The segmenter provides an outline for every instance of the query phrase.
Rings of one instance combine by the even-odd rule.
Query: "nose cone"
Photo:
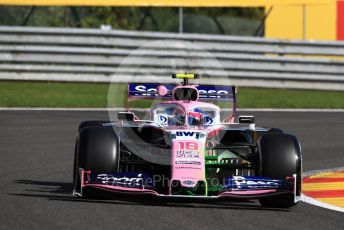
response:
[[[205,174],[205,152],[204,148],[205,144],[203,139],[196,137],[198,133],[194,132],[179,132],[184,135],[176,135],[176,139],[172,140],[172,144],[171,181],[177,181],[179,186],[173,186],[171,182],[171,186],[170,194],[182,192],[186,189],[195,190],[201,182],[205,183],[206,179]]]

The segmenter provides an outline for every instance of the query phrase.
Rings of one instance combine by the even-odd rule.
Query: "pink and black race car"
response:
[[[148,195],[162,197],[223,199],[228,198],[258,199],[262,206],[269,207],[289,208],[300,202],[302,161],[300,144],[296,137],[274,128],[259,128],[255,126],[253,116],[236,116],[236,86],[190,85],[187,80],[197,78],[196,74],[174,74],[172,78],[183,79],[182,84],[129,83],[127,89],[128,107],[126,112],[119,112],[117,121],[85,121],[80,124],[75,150],[74,173],[74,195],[84,197],[96,196],[105,192],[115,196],[119,193]],[[150,107],[148,119],[139,119],[138,115],[130,111],[129,102],[139,99],[145,100],[150,99],[159,100]],[[227,104],[231,104],[231,109],[219,109]],[[229,114],[222,119],[224,112],[229,110]]]

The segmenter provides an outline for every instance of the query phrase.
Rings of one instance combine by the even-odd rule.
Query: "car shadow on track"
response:
[[[195,208],[199,209],[203,208],[224,209],[251,210],[259,210],[274,211],[289,212],[289,209],[267,208],[261,207],[257,202],[246,200],[221,199],[223,200],[207,200],[201,199],[199,200],[191,199],[162,198],[151,196],[144,196],[117,194],[115,196],[102,196],[102,199],[89,199],[74,197],[72,195],[72,183],[62,182],[37,181],[31,180],[14,180],[13,183],[25,185],[21,193],[7,193],[12,196],[30,197],[45,198],[49,200],[56,201],[76,202],[85,203],[93,203],[127,205],[154,206],[179,207],[180,208]]]

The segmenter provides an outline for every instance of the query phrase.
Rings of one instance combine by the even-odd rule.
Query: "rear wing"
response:
[[[153,99],[151,100],[158,99],[172,99],[171,94],[172,90],[178,85],[176,84],[163,84],[168,90],[170,92],[163,96],[157,95],[157,87],[162,84],[154,83],[128,83],[128,99]],[[196,87],[199,93],[199,101],[227,101],[234,102],[235,100],[236,89],[235,86],[231,86],[209,85],[197,85]]]
[[[199,93],[199,101],[209,102],[213,101],[220,102],[230,102],[227,108],[232,107],[232,114],[224,120],[231,119],[236,116],[237,98],[236,100],[237,88],[234,86],[212,85],[197,85],[196,87]],[[172,90],[179,85],[175,84],[163,84],[167,88],[168,92],[166,95],[162,96],[158,95],[157,91],[157,87],[162,84],[156,83],[128,83],[127,90],[127,111],[130,111],[130,102],[136,100],[152,100],[156,99],[161,100],[172,100]]]

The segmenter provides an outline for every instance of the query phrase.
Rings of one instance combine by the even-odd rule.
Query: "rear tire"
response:
[[[299,142],[295,136],[288,134],[283,134],[267,134],[262,136],[258,142],[259,149],[260,163],[260,176],[275,179],[286,179],[286,177],[296,174],[296,196],[300,196],[301,190],[301,150]],[[291,194],[286,194],[263,198],[259,200],[261,205],[264,207],[279,208],[289,208],[297,204],[294,200],[294,193],[289,193]]]
[[[111,127],[95,126],[90,126],[88,127],[83,127],[80,132],[77,140],[76,149],[75,161],[74,168],[74,189],[81,191],[80,190],[81,185],[80,181],[79,168],[83,168],[85,170],[89,170],[93,173],[100,173],[109,174],[118,172],[119,166],[120,142],[118,137]],[[83,195],[89,197],[86,191],[83,191]]]

